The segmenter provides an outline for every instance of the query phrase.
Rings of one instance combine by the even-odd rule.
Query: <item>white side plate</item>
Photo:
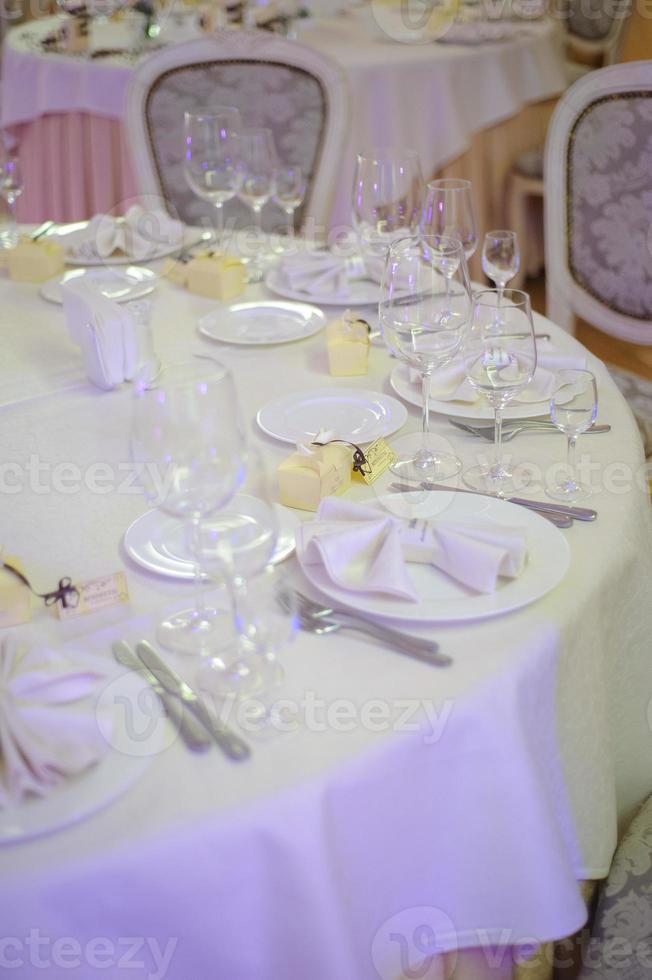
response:
[[[55,304],[62,304],[63,300],[60,287],[63,283],[83,279],[98,289],[106,298],[120,303],[144,297],[154,290],[157,282],[157,276],[148,268],[137,266],[129,266],[125,269],[99,267],[72,269],[60,276],[50,279],[41,286],[40,293],[43,298]]]
[[[217,308],[199,320],[199,331],[211,339],[223,342],[242,345],[266,345],[281,344],[310,337],[323,329],[327,321],[323,312],[310,304],[273,301],[264,302],[243,302]]]
[[[335,433],[335,437],[357,444],[368,443],[380,437],[389,435],[399,430],[407,419],[407,411],[401,403],[392,397],[382,393],[358,389],[333,387],[291,394],[267,403],[258,412],[257,421],[261,429],[268,434],[284,442],[294,443],[310,441],[321,428]]]

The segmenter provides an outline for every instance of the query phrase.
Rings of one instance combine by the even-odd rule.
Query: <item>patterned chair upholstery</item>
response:
[[[301,167],[307,179],[306,202],[295,213],[295,228],[304,229],[308,217],[323,226],[330,211],[330,202],[348,129],[349,103],[345,77],[340,68],[324,56],[300,44],[265,31],[227,30],[186,43],[166,47],[140,62],[132,76],[127,97],[127,132],[140,194],[158,196],[169,211],[192,225],[214,225],[214,207],[196,197],[187,185],[183,173],[183,111],[209,110],[211,106],[228,105],[239,109],[245,126],[265,126],[272,130],[280,163]],[[251,211],[236,200],[227,203],[223,211],[227,227],[236,228],[252,226]],[[263,210],[263,226],[267,231],[286,226],[287,219],[280,209],[269,203]]]
[[[649,980],[652,975],[652,798],[650,796],[633,821],[616,851],[609,875],[601,891],[596,910],[589,944],[583,955],[583,966],[578,980]]]
[[[568,5],[567,30],[571,37],[589,41],[605,41],[610,34],[621,27],[620,21],[624,22],[629,14],[631,6],[631,0],[621,0],[607,3],[603,0],[570,0]]]

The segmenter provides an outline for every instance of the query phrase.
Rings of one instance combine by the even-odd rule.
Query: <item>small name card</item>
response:
[[[369,445],[364,451],[366,462],[362,469],[356,472],[365,482],[370,485],[379,477],[396,461],[397,457],[395,453],[386,442],[382,436]]]
[[[79,592],[79,601],[76,606],[63,607],[61,602],[57,602],[57,611],[60,619],[67,619],[106,608],[114,605],[128,603],[129,597],[125,572],[120,571],[82,584],[77,587]]]

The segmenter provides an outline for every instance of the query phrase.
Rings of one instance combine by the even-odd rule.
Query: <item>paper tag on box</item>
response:
[[[115,605],[128,603],[129,597],[125,572],[120,571],[111,575],[103,577],[78,585],[79,601],[76,606],[62,607],[61,602],[57,603],[57,612],[60,619],[67,619],[93,612]]]
[[[382,436],[369,445],[364,451],[366,463],[361,470],[356,471],[356,475],[361,476],[365,483],[371,484],[387,470],[397,459],[395,452],[389,447]]]

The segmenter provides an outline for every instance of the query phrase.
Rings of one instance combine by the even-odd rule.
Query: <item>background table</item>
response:
[[[438,949],[559,937],[577,929],[585,916],[575,880],[606,875],[615,843],[617,818],[626,821],[650,788],[649,649],[652,629],[650,511],[644,484],[640,441],[632,416],[602,365],[588,357],[600,380],[600,420],[612,423],[612,434],[581,439],[580,451],[599,464],[598,521],[565,531],[572,553],[571,568],[557,589],[528,608],[489,621],[425,629],[456,662],[446,672],[400,657],[351,635],[328,638],[301,634],[283,656],[287,674],[285,697],[354,706],[355,724],[315,723],[256,747],[247,765],[230,765],[216,752],[194,757],[176,742],[156,758],[139,783],[114,805],[62,834],[3,849],[0,865],[0,912],[5,936],[25,938],[33,928],[50,937],[75,937],[82,945],[99,936],[178,939],[167,980],[216,976],[239,980],[309,977],[313,980],[369,980],[400,975],[396,935],[402,935],[420,964],[424,954],[413,947],[414,930],[438,910],[451,929],[437,934]],[[39,299],[36,288],[0,282],[0,312],[5,343],[0,386],[0,460],[25,467],[31,458],[86,467],[100,460],[116,468],[128,461],[130,387],[104,395],[82,383],[53,395],[46,392],[81,375],[79,355],[68,339],[62,312]],[[67,643],[110,660],[111,639],[149,635],[162,608],[188,603],[189,587],[149,575],[129,563],[121,548],[121,534],[147,506],[137,490],[98,494],[83,485],[75,492],[24,492],[5,496],[4,546],[21,559],[36,581],[53,582],[64,572],[81,581],[126,567],[132,605],[60,624],[44,610],[16,633],[23,642]],[[257,431],[253,416],[262,403],[282,392],[343,384],[327,374],[324,336],[277,348],[217,347],[196,334],[196,320],[214,305],[162,282],[156,298],[153,332],[163,359],[214,352],[234,368],[251,435],[274,464],[288,449]],[[520,437],[506,448],[545,467],[564,456],[563,437],[554,435]],[[389,356],[374,346],[368,378],[344,379],[347,386],[388,391]],[[433,429],[469,462],[487,448],[437,418]],[[371,701],[386,705],[394,726],[361,724],[360,713]],[[536,321],[570,349],[577,343],[540,317]],[[397,726],[399,712],[414,710],[411,728]],[[412,408],[406,430],[417,431],[420,413]],[[20,977],[43,975],[27,962]]]
[[[367,7],[340,18],[321,18],[299,23],[299,41],[339,61],[349,79],[352,109],[351,134],[343,161],[332,212],[331,225],[350,225],[350,200],[355,154],[360,148],[376,145],[410,145],[419,151],[426,176],[452,173],[472,178],[480,228],[504,225],[503,198],[505,177],[517,155],[542,140],[553,99],[566,87],[558,30],[550,21],[527,24],[527,34],[508,42],[469,46],[435,44],[406,45],[383,38]],[[122,55],[95,61],[42,52],[39,40],[53,28],[56,18],[47,18],[9,30],[4,49],[2,126],[17,138],[27,186],[17,208],[23,221],[84,219],[133,196],[136,191],[121,123],[125,114],[125,95],[136,56]]]

